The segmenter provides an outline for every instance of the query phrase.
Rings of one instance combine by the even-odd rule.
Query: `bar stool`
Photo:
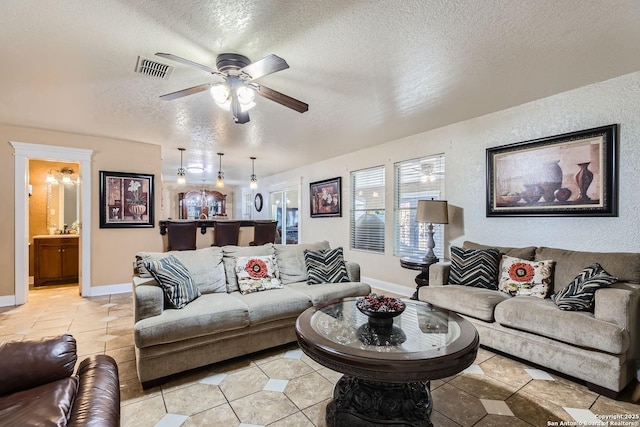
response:
[[[197,228],[198,222],[196,221],[168,221],[166,222],[168,237],[168,251],[196,250],[196,245]]]
[[[214,228],[214,240],[212,246],[238,245],[240,224],[240,221],[216,221]]]
[[[276,238],[276,233],[277,221],[255,221],[254,226],[254,237],[253,241],[249,242],[249,246],[259,246],[263,245],[267,243],[274,243]]]

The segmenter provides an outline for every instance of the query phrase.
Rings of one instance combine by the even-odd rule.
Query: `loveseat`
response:
[[[160,253],[138,252],[134,266],[134,339],[138,377],[144,388],[163,382],[167,376],[228,359],[295,341],[295,321],[300,313],[315,304],[337,298],[366,295],[371,291],[370,286],[360,282],[360,265],[332,257],[333,267],[345,269],[346,276],[334,283],[308,284],[309,276],[304,250],[315,254],[334,253],[338,248],[331,251],[327,241],[308,244],[286,245],[270,244],[246,247],[229,246]],[[151,262],[172,256],[180,260],[189,272],[201,295],[181,308],[172,308],[163,289],[147,268]],[[281,287],[245,293],[240,292],[238,278],[241,272],[235,261],[252,257],[273,262]]]
[[[554,265],[549,290],[545,298],[533,296],[512,296],[502,291],[448,283],[452,263],[442,263],[431,265],[429,273],[429,285],[419,289],[419,300],[457,312],[472,322],[478,331],[483,345],[585,381],[591,390],[614,397],[636,377],[640,358],[640,253],[611,253],[583,252],[544,247],[517,248],[488,246],[466,241],[461,249],[468,251],[496,248],[504,261],[504,255],[524,260],[537,261],[552,260]],[[614,284],[596,290],[590,311],[569,311],[561,309],[549,296],[557,294],[588,266],[597,263],[608,273],[618,279]]]
[[[47,338],[36,341],[15,341],[0,344],[0,424],[8,426],[120,426],[120,395],[118,370],[115,361],[108,355],[96,355],[85,359],[79,364],[76,375],[72,374],[77,360],[76,351],[76,341],[71,335]]]

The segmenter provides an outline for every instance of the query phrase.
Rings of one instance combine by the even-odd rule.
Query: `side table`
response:
[[[401,267],[413,270],[418,270],[421,272],[416,276],[415,281],[417,285],[416,290],[410,299],[414,300],[418,300],[418,292],[420,287],[424,286],[428,286],[429,282],[429,266],[436,262],[425,261],[424,258],[418,257],[401,257],[400,260]]]

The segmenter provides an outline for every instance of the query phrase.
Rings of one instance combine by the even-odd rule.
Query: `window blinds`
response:
[[[351,200],[350,223],[350,248],[379,253],[384,253],[385,239],[385,170],[384,166],[370,168],[351,172]]]

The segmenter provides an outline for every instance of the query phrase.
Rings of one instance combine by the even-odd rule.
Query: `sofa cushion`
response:
[[[326,241],[304,244],[284,245],[280,244],[274,245],[276,260],[282,283],[285,284],[306,281],[308,276],[304,258],[304,250],[320,251],[330,249],[329,243]]]
[[[512,257],[519,258],[527,260],[534,260],[536,248],[535,246],[532,246],[520,248],[507,247],[495,246],[490,246],[476,243],[468,241],[463,242],[463,249],[487,249],[494,248],[498,250],[501,256],[506,255]]]
[[[544,298],[547,296],[551,282],[554,262],[552,260],[538,261],[530,261],[503,255],[501,265],[500,279],[498,285],[499,290],[507,293],[513,296],[534,296],[540,298]]]
[[[344,260],[342,247],[337,248],[321,251],[313,251],[305,249],[303,253],[308,276],[307,283],[312,284],[350,282]]]
[[[622,354],[627,350],[629,343],[628,333],[615,324],[597,319],[590,312],[572,312],[559,310],[550,299],[541,299],[533,297],[512,298],[497,305],[495,312],[495,318],[497,322],[504,326],[540,335],[574,345],[602,351],[612,354]]]
[[[287,318],[296,317],[312,305],[309,297],[292,289],[286,288],[281,289],[275,289],[269,292],[244,294],[237,292],[229,294],[242,301],[248,307],[250,324],[253,325]]]
[[[155,261],[145,262],[145,266],[162,288],[169,305],[175,308],[180,309],[200,296],[201,294],[193,281],[187,269],[175,256],[172,255]]]
[[[477,288],[461,285],[448,285],[435,287],[424,286],[419,289],[419,300],[427,302],[442,308],[450,310],[485,321],[490,322],[494,322],[494,308],[500,303],[511,298],[508,294],[494,290],[481,288]]]
[[[595,263],[588,266],[567,286],[561,290],[553,294],[551,298],[560,309],[570,311],[593,311],[593,306],[595,295],[595,291],[600,288],[609,286],[617,281],[617,278],[609,275],[599,264]]]
[[[576,277],[581,272],[584,267],[594,263],[598,263],[610,274],[618,278],[620,282],[640,283],[640,253],[605,252],[584,252],[542,247],[536,249],[536,260],[547,259],[553,259],[555,262],[553,286],[555,291],[562,289]]]
[[[497,289],[499,254],[498,250],[493,248],[490,249],[468,250],[453,246],[451,249],[451,264],[448,282],[449,285],[462,285],[490,289]]]
[[[224,269],[225,267],[226,274],[227,292],[239,291],[236,275],[235,267],[236,265],[236,257],[273,256],[274,252],[273,244],[269,243],[259,246],[250,246],[246,247],[236,246],[222,246]]]
[[[371,292],[371,288],[368,284],[360,282],[350,282],[334,284],[328,283],[309,285],[305,282],[297,282],[286,285],[285,288],[290,288],[307,296],[311,301],[313,305],[335,299],[367,295]]]
[[[278,278],[277,271],[273,256],[257,256],[253,257],[237,257],[235,267],[237,280],[240,292],[245,294],[272,289],[282,288],[283,286]]]
[[[182,309],[166,309],[160,315],[140,320],[134,326],[134,339],[136,347],[141,348],[170,343],[246,327],[249,323],[249,309],[242,301],[226,293],[204,294]]]
[[[153,277],[144,266],[144,262],[156,260],[173,255],[182,262],[189,271],[194,282],[202,294],[217,292],[226,292],[226,282],[224,266],[222,260],[222,252],[221,248],[215,247],[211,247],[193,250],[162,252],[138,252],[136,255],[136,268],[138,276],[143,277]]]

